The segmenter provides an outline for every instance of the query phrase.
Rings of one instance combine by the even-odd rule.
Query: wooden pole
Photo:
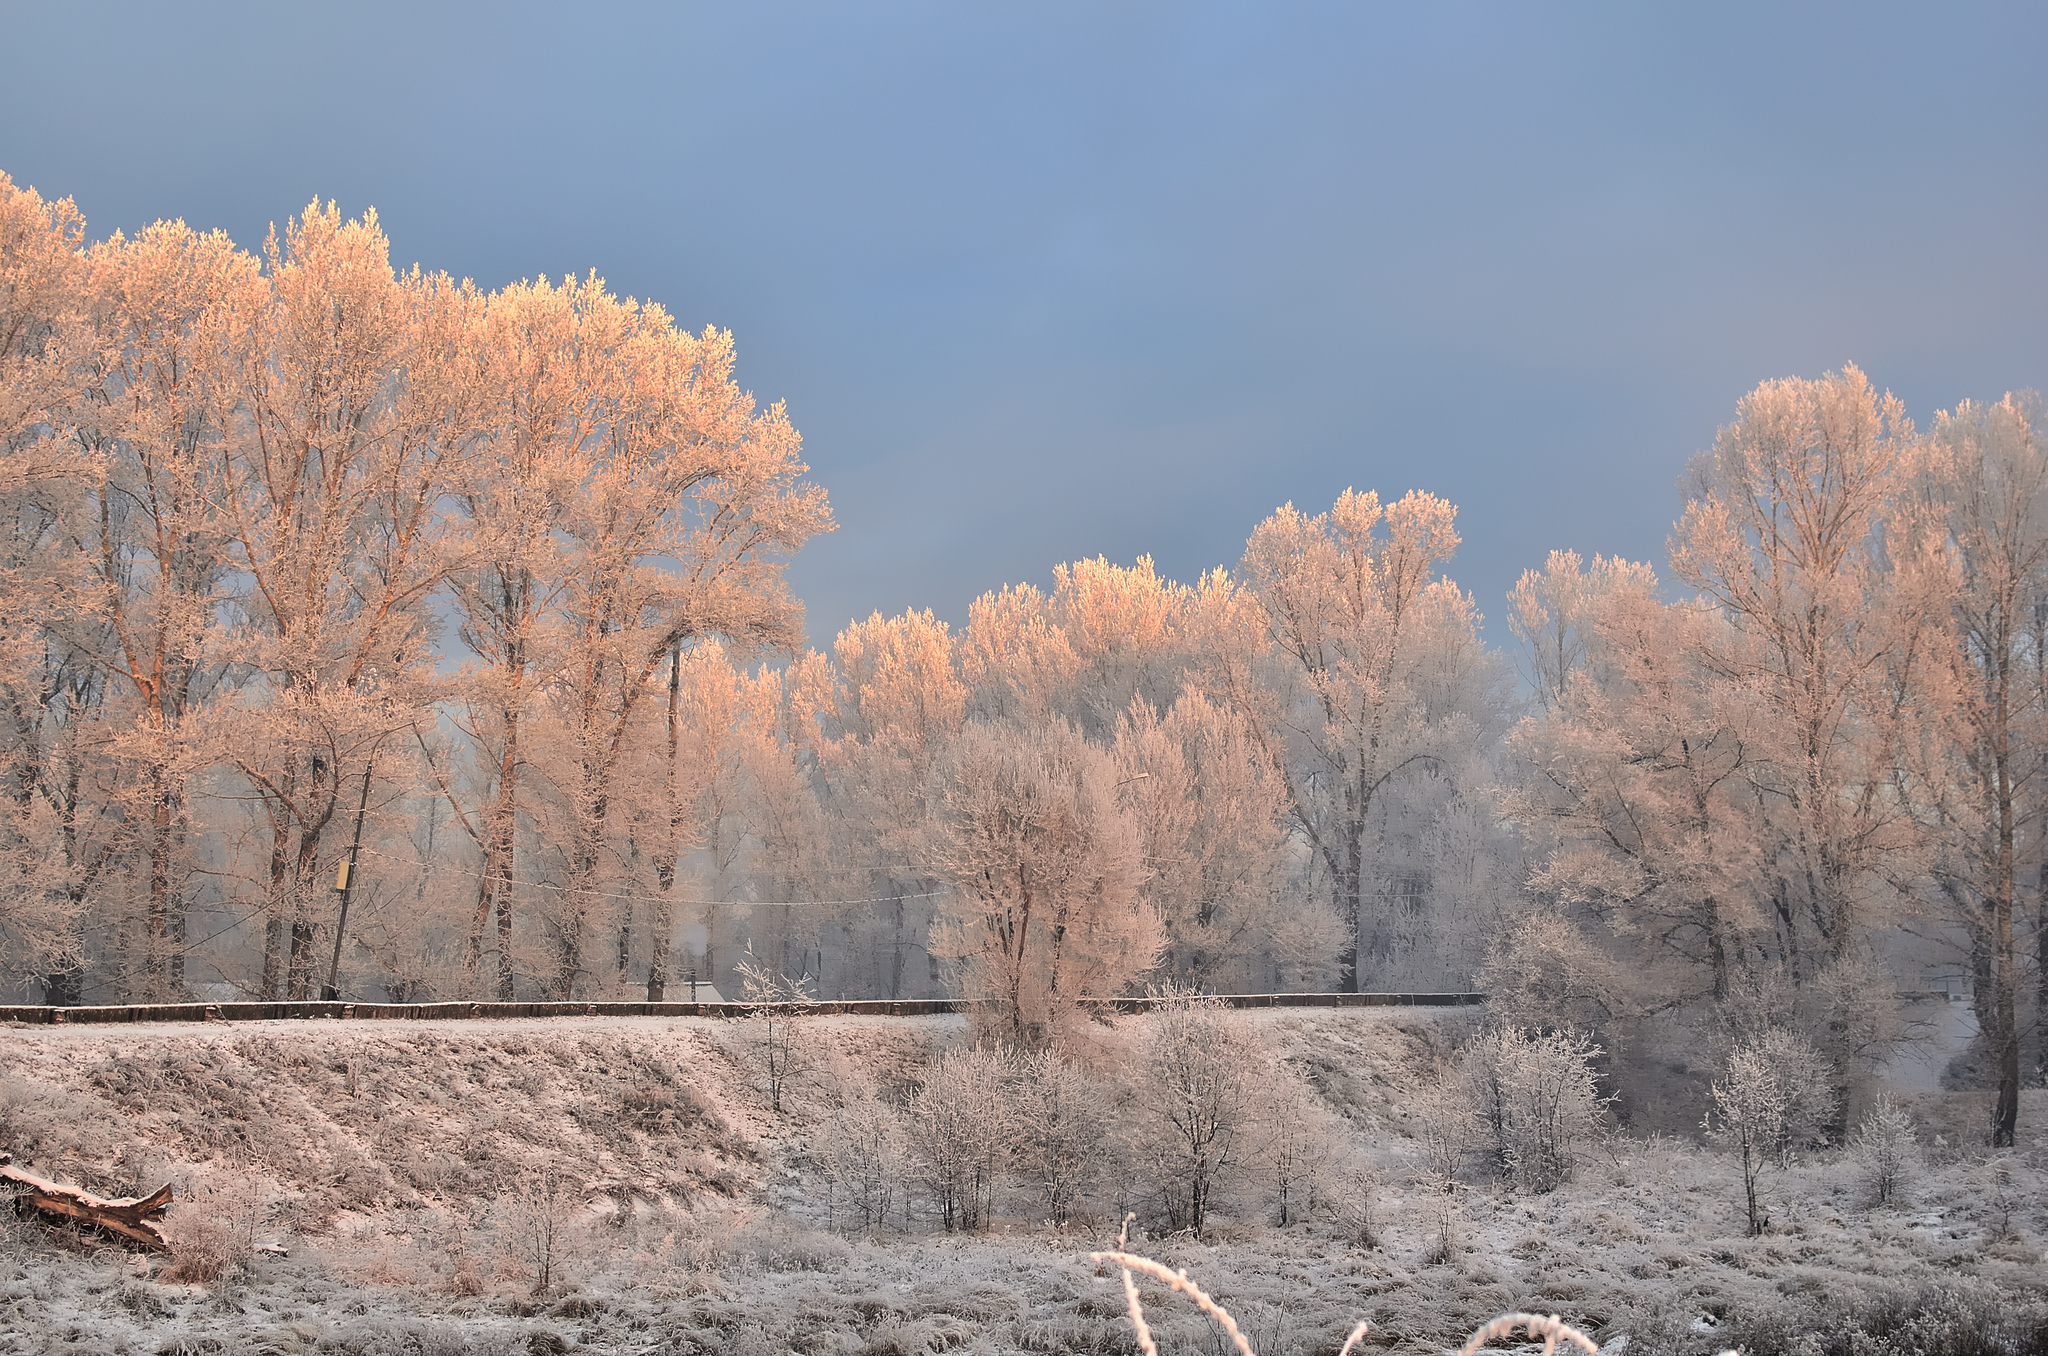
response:
[[[322,998],[327,1001],[337,1000],[339,996],[337,987],[338,967],[344,943],[346,919],[353,884],[374,764],[374,755],[366,766],[351,846],[336,887],[340,897],[335,940],[327,983],[323,987]]]

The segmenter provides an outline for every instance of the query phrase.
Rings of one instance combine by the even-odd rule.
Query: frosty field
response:
[[[906,1184],[902,1212],[860,1225],[850,1217],[842,1154],[851,1103],[901,1106],[933,1051],[966,1041],[960,1020],[815,1017],[798,1034],[808,1054],[778,1116],[768,1109],[746,1023],[633,1019],[395,1025],[312,1023],[10,1030],[0,1044],[0,1142],[40,1170],[111,1195],[176,1183],[175,1258],[142,1258],[9,1219],[0,1271],[0,1350],[28,1352],[1123,1352],[1135,1350],[1118,1279],[1086,1258],[1113,1240],[1122,1206],[1157,1221],[1123,1169],[1092,1180],[1065,1229],[1049,1228],[1014,1180],[996,1191],[987,1227],[947,1234]],[[1898,1201],[1877,1208],[1856,1155],[1817,1148],[1765,1178],[1771,1222],[1763,1237],[1747,1238],[1739,1180],[1726,1155],[1674,1136],[1610,1131],[1586,1147],[1571,1181],[1549,1194],[1512,1193],[1467,1161],[1452,1191],[1430,1176],[1420,1093],[1466,1018],[1370,1010],[1236,1014],[1245,1033],[1304,1072],[1337,1137],[1305,1218],[1277,1227],[1269,1173],[1251,1166],[1221,1189],[1204,1240],[1150,1233],[1134,1246],[1189,1273],[1229,1306],[1264,1355],[1333,1351],[1360,1316],[1381,1348],[1445,1351],[1497,1312],[1521,1308],[1564,1314],[1612,1350],[1663,1351],[2040,1351],[2047,1318],[2040,1091],[2021,1110],[2031,1138],[1997,1156],[1965,1146],[1950,1123],[1965,1099],[1914,1103],[1921,1146]],[[1142,1287],[1162,1351],[1222,1351],[1222,1336],[1189,1305]],[[1113,1088],[1150,1018],[1091,1027],[1081,1061]],[[1850,1327],[1898,1327],[1891,1344],[1846,1345]]]

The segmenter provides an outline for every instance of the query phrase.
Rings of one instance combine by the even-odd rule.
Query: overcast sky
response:
[[[1673,19],[1674,6],[878,5],[72,6],[0,0],[8,79],[0,98],[0,169],[51,196],[75,196],[96,237],[165,216],[225,229],[249,248],[315,195],[382,215],[398,259],[496,284],[595,268],[618,292],[660,300],[686,325],[731,328],[745,386],[788,406],[841,525],[792,567],[819,644],[855,615],[928,606],[957,623],[974,595],[1081,555],[1153,556],[1176,578],[1237,560],[1252,525],[1283,501],[1321,509],[1346,487],[1433,490],[1457,502],[1465,545],[1449,570],[1496,620],[1516,575],[1558,546],[1663,562],[1680,470],[1759,380],[1859,364],[1922,420],[1960,399],[2048,385],[2048,7],[1712,5]]]

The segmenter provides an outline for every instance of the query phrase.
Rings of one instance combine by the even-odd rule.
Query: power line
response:
[[[939,897],[952,893],[951,889],[857,899],[815,900],[686,900],[664,895],[599,890],[510,877],[497,877],[514,886],[630,902],[657,904],[680,904],[698,907],[736,906],[761,907],[841,906]],[[363,848],[363,854],[411,864],[419,864],[415,858]],[[439,867],[476,880],[488,879],[484,873],[459,866]]]

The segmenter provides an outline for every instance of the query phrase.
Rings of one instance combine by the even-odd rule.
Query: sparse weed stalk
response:
[[[2011,1217],[2024,1199],[2016,1184],[2012,1160],[2009,1154],[1999,1153],[1988,1158],[1980,1171],[1985,1190],[1984,1199],[1996,1223],[1994,1238],[2003,1240],[2015,1237]]]
[[[1459,1191],[1460,1185],[1455,1178],[1446,1178],[1430,1183],[1434,1189],[1431,1197],[1435,1210],[1435,1237],[1424,1259],[1427,1265],[1449,1265],[1459,1258],[1461,1249],[1458,1233]]]

